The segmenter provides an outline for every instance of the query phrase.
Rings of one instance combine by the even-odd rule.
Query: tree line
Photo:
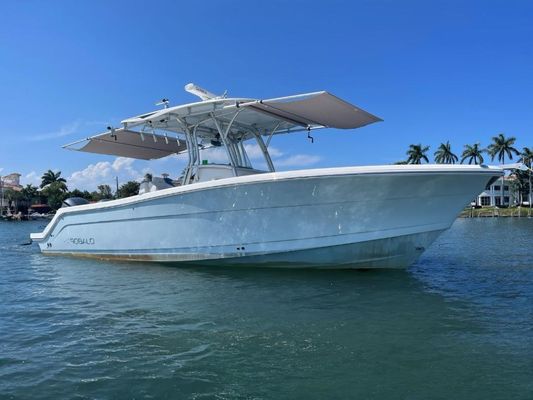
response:
[[[107,184],[98,185],[96,191],[81,190],[77,189],[69,190],[66,179],[61,176],[61,171],[56,172],[49,170],[42,175],[39,188],[31,184],[26,185],[20,192],[10,189],[3,189],[3,197],[10,203],[14,202],[26,209],[33,204],[39,203],[46,204],[53,210],[60,208],[64,200],[70,197],[80,197],[92,202],[127,197],[138,194],[140,183],[133,181],[129,181],[120,186],[115,194]],[[487,148],[482,148],[480,143],[469,144],[465,145],[460,157],[453,152],[449,141],[440,144],[433,154],[434,161],[439,164],[453,164],[458,163],[481,164],[485,162],[484,154],[488,155],[492,161],[496,160],[503,164],[508,160],[512,160],[515,155],[519,161],[531,168],[533,159],[533,153],[530,147],[524,147],[520,152],[515,146],[516,138],[500,134],[493,137],[491,142]],[[406,154],[408,158],[395,164],[416,164],[429,163],[428,153],[431,147],[420,144],[411,144]],[[517,171],[513,173],[517,178],[518,190],[525,194],[529,191],[528,174],[523,171]]]
[[[442,164],[454,164],[458,162],[472,164],[483,164],[485,161],[484,154],[488,155],[492,161],[496,160],[504,165],[506,161],[513,160],[513,156],[517,157],[517,161],[524,164],[529,168],[532,168],[533,156],[533,152],[531,148],[523,147],[521,152],[515,147],[516,137],[506,137],[503,133],[493,137],[487,148],[482,148],[479,142],[471,145],[464,145],[462,153],[460,157],[453,153],[449,141],[440,144],[437,149],[433,154],[435,163]],[[428,163],[429,159],[427,154],[431,147],[420,144],[411,144],[406,154],[408,158],[404,161],[400,161],[395,164],[421,164],[424,162]],[[529,192],[529,173],[524,171],[514,171],[513,174],[516,178],[516,185],[515,189],[525,195]],[[503,190],[501,194],[503,205]],[[502,188],[503,186],[503,176],[502,178]]]
[[[488,154],[493,162],[496,158],[500,163],[505,164],[507,155],[507,160],[513,160],[513,156],[517,156],[519,161],[530,167],[533,160],[533,153],[531,148],[525,147],[520,152],[514,145],[517,139],[514,137],[505,137],[503,133],[492,138],[492,143],[486,148],[482,148],[479,142],[472,145],[464,145],[464,149],[461,155],[460,163],[477,164],[483,164],[485,160],[483,154]],[[427,154],[431,147],[420,144],[411,144],[406,154],[409,157],[404,161],[400,161],[395,164],[421,164],[425,161],[427,164],[429,161]],[[459,157],[453,153],[449,141],[445,143],[441,143],[438,148],[434,153],[434,159],[435,163],[446,164],[454,164],[459,162]]]
[[[114,194],[110,186],[106,184],[98,185],[96,191],[81,190],[77,189],[69,190],[66,179],[61,176],[61,171],[55,172],[49,169],[41,176],[41,184],[37,187],[31,184],[26,185],[21,191],[16,191],[10,188],[3,189],[3,197],[10,204],[14,202],[16,205],[17,211],[26,210],[33,204],[46,204],[53,210],[59,209],[65,199],[73,197],[80,197],[92,202],[128,197],[138,194],[140,183],[133,181],[129,181],[121,185]]]

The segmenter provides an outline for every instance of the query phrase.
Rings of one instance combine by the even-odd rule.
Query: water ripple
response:
[[[234,399],[289,398],[435,398],[473,399],[504,398],[530,398],[533,391],[533,283],[532,220],[483,220],[459,220],[408,271],[305,271],[216,268],[179,268],[140,263],[101,262],[42,256],[34,246],[19,246],[31,231],[39,230],[35,223],[0,224],[1,277],[0,284],[0,397],[42,399],[147,398]]]

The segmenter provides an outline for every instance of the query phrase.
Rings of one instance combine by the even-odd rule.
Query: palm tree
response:
[[[55,211],[61,207],[63,201],[67,198],[68,194],[68,190],[66,186],[65,182],[59,181],[59,180],[49,184],[43,189],[41,193],[45,196],[47,204]]]
[[[532,179],[531,174],[532,176],[533,153],[532,149],[527,147],[524,147],[522,152],[520,155],[519,163],[520,162],[526,165],[529,169],[528,173],[529,183],[528,181],[529,189],[529,193],[528,200],[530,211],[532,207],[533,196],[532,191]]]
[[[436,163],[453,164],[454,164],[458,161],[458,157],[451,151],[451,146],[448,140],[446,143],[447,144],[441,143],[437,150],[434,154],[435,160]]]
[[[27,184],[21,191],[21,193],[23,197],[30,205],[34,198],[38,197],[38,191],[37,187],[36,187],[31,184]]]
[[[513,146],[517,138],[513,137],[506,138],[503,134],[499,134],[499,135],[492,138],[493,142],[488,148],[488,152],[492,160],[497,157],[499,161],[503,164],[505,164],[505,158],[506,154],[512,161],[513,154],[518,155],[520,154],[518,150]],[[502,174],[501,196],[500,206],[504,206],[504,176]]]
[[[54,182],[62,182],[63,184],[67,183],[65,179],[61,177],[61,170],[56,173],[52,170],[48,170],[43,174],[41,178],[42,182],[41,183],[40,188],[43,188],[48,185]]]
[[[532,148],[524,147],[522,153],[520,153],[520,157],[518,161],[524,164],[530,168],[532,168],[533,156],[533,152]]]
[[[97,185],[98,193],[98,197],[99,195],[100,199],[111,199],[112,197],[112,193],[111,188],[108,184]]]
[[[410,144],[409,149],[406,153],[408,157],[407,162],[409,164],[421,164],[423,159],[425,162],[429,162],[429,160],[426,154],[430,147],[428,146],[423,146],[420,144]]]
[[[483,164],[484,160],[482,153],[486,152],[486,150],[480,148],[480,143],[476,143],[473,145],[465,145],[464,150],[461,156],[461,165],[466,160],[468,160],[468,164]]]

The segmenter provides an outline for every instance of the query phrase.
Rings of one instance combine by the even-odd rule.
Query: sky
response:
[[[179,176],[184,165],[182,158],[143,161],[64,150],[61,145],[105,131],[108,125],[117,126],[122,119],[160,108],[154,104],[166,97],[172,106],[197,100],[182,88],[191,81],[219,95],[227,89],[229,97],[270,98],[321,90],[328,91],[382,118],[385,121],[355,130],[315,130],[312,144],[303,133],[276,136],[271,143],[274,161],[279,170],[352,165],[389,164],[406,158],[405,153],[410,143],[429,145],[431,155],[441,142],[450,141],[453,151],[460,154],[464,145],[479,142],[486,147],[497,133],[516,137],[518,148],[533,146],[533,1],[401,1],[383,0],[361,1],[138,1],[132,0],[54,1],[25,0],[2,3],[0,35],[0,175],[19,171],[23,183],[39,184],[42,173],[49,169],[62,172],[71,188],[94,190],[98,184],[138,179],[146,172]]]

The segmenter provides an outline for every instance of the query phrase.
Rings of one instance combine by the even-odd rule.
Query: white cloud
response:
[[[115,177],[118,176],[120,182],[131,180],[137,180],[142,178],[143,174],[134,168],[133,164],[135,160],[130,158],[118,157],[112,162],[104,161],[89,165],[83,170],[73,172],[67,179],[67,183],[70,189],[95,190],[98,185],[103,184],[107,184],[114,187]]]
[[[155,174],[153,169],[149,167],[146,167],[142,169],[142,176],[146,175],[147,174],[151,174],[153,177]]]
[[[276,167],[302,167],[312,165],[318,163],[322,159],[320,156],[304,154],[300,154],[284,157],[285,155],[282,151],[275,147],[269,146],[268,151]],[[260,168],[266,168],[263,154],[260,148],[257,144],[246,144],[245,148],[248,155],[251,160],[260,161],[257,163]]]
[[[30,136],[26,136],[26,141],[36,141],[51,140],[69,136],[83,129],[84,128],[97,125],[102,127],[99,132],[104,131],[104,127],[106,127],[110,124],[108,122],[95,120],[91,121],[85,121],[77,120],[66,124],[62,126],[57,130],[52,132],[41,134],[34,135]]]
[[[119,157],[115,159],[115,160],[111,165],[112,170],[116,172],[123,170],[127,171],[130,175],[134,175],[138,172],[132,166],[135,160],[135,159],[123,157]]]
[[[35,135],[31,136],[28,136],[26,140],[31,141],[40,141],[60,138],[63,137],[68,136],[74,133],[79,129],[82,124],[80,121],[74,121],[74,122],[64,125],[59,129],[57,131],[48,133]]]
[[[249,158],[252,160],[263,160],[264,157],[262,152],[260,148],[257,144],[245,144],[245,146],[244,146]],[[274,147],[269,147],[268,149],[269,155],[270,153],[271,158],[274,158],[282,156],[283,154],[280,150]]]
[[[226,151],[224,147],[212,147],[201,151],[201,159],[206,159],[210,162],[217,163],[229,163]],[[264,163],[264,157],[262,152],[260,148],[257,144],[245,144],[245,149],[248,156],[252,161],[259,161]],[[274,147],[270,147],[268,150],[272,158],[279,157],[283,155],[281,151]]]
[[[39,186],[41,183],[41,178],[35,171],[31,171],[31,172],[27,174],[22,177],[21,182],[22,185],[26,185],[31,184],[35,186]]]
[[[169,162],[176,161],[180,163],[186,163],[188,160],[188,156],[187,152],[183,153],[177,154],[172,154],[168,156],[162,158],[156,159],[149,161],[152,163],[164,164]]]
[[[274,162],[277,167],[303,167],[313,165],[317,163],[322,159],[320,156],[304,154],[295,154],[297,155],[290,156],[286,158],[279,159]]]

